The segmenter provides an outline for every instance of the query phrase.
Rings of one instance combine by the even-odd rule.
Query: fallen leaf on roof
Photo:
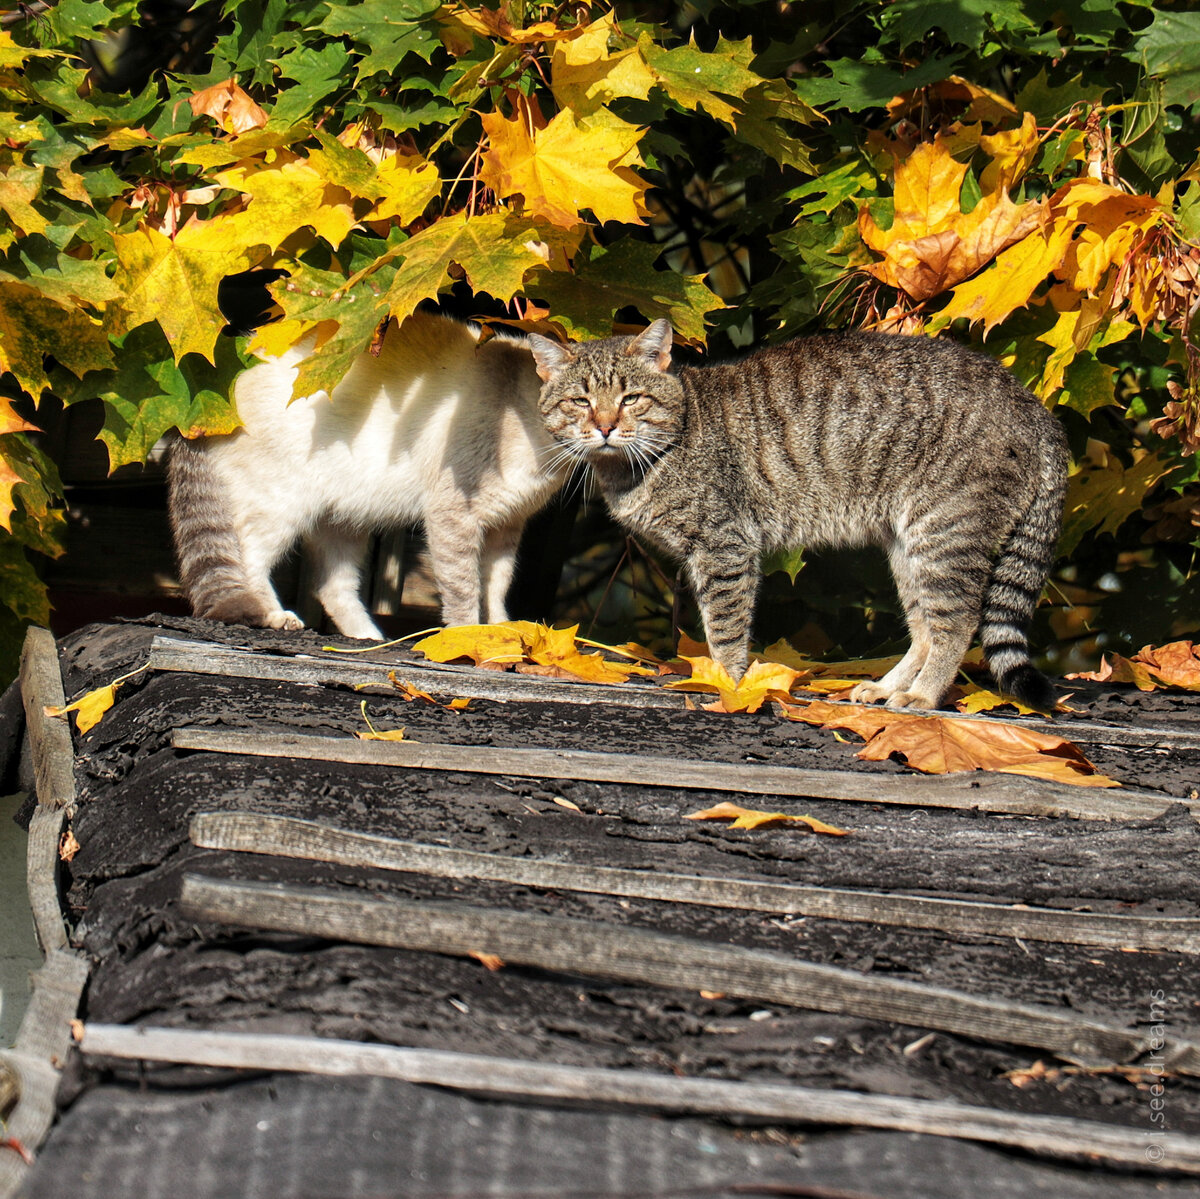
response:
[[[564,630],[526,621],[514,621],[502,624],[449,627],[420,641],[412,647],[431,660],[441,662],[469,659],[477,665],[557,678],[573,678],[595,683],[610,684],[625,682],[632,675],[654,675],[655,669],[632,660],[614,662],[605,658],[602,652],[584,654],[579,651],[578,624]],[[617,648],[618,655],[632,659],[632,654]]]
[[[913,768],[926,773],[948,773],[981,770],[1020,774],[1074,785],[1108,787],[1121,785],[1117,781],[1098,773],[1078,747],[1060,736],[997,722],[912,714],[863,705],[834,705],[819,700],[806,704],[781,703],[785,716],[828,729],[844,729],[859,734],[866,743],[856,756],[865,760],[884,760],[896,754]]]
[[[411,702],[419,699],[436,705],[437,701],[428,693],[409,682],[399,678],[395,672],[389,672],[389,679],[401,694],[405,700]]]
[[[59,848],[59,856],[61,860],[71,862],[76,855],[81,847],[72,830],[68,828],[61,837]]]
[[[722,802],[711,808],[688,814],[684,818],[695,820],[709,820],[732,819],[731,828],[753,829],[783,823],[801,823],[815,832],[835,836],[849,835],[847,830],[841,829],[806,815],[795,815],[779,812],[769,812],[744,808],[729,802]]]
[[[1130,683],[1147,692],[1162,687],[1174,687],[1189,690],[1200,690],[1200,647],[1191,641],[1176,641],[1159,647],[1145,646],[1130,659],[1117,654],[1103,656],[1098,671],[1069,674],[1065,678],[1114,683]]]
[[[484,952],[472,951],[468,955],[477,960],[489,971],[496,972],[504,968],[505,964],[504,960],[496,954]]]
[[[735,684],[725,669],[710,658],[698,656],[684,656],[683,660],[691,666],[691,676],[685,680],[663,684],[668,690],[713,692],[719,697],[715,703],[703,705],[707,710],[718,712],[756,712],[769,699],[787,700],[791,686],[800,676],[798,672],[786,666],[763,662],[752,663],[741,679]]]
[[[367,732],[355,731],[356,739],[368,740],[399,741],[406,740],[404,728],[385,730],[376,729],[367,714],[366,699],[360,703],[360,711],[367,726]]]
[[[117,689],[127,680],[147,669],[148,663],[121,676],[109,683],[86,693],[71,703],[61,707],[48,705],[43,708],[46,716],[57,718],[64,718],[70,713],[75,713],[77,730],[81,734],[86,733],[98,723],[106,712],[113,706]]]
[[[959,712],[973,714],[983,711],[990,711],[996,708],[1007,705],[1012,707],[1021,715],[1040,715],[1038,710],[1027,706],[1012,698],[972,684],[966,684],[961,687],[962,696],[954,701],[954,705]]]

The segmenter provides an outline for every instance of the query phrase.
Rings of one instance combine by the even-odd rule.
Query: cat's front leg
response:
[[[761,576],[758,550],[739,544],[727,544],[716,547],[698,546],[687,558],[686,571],[699,607],[711,656],[735,681],[741,678],[747,667],[752,620]]]
[[[427,541],[434,575],[441,599],[443,624],[448,626],[478,624],[484,619],[482,611],[481,562],[484,535],[479,519],[467,509],[460,494],[452,493],[444,502],[434,501],[427,512],[425,521]]]

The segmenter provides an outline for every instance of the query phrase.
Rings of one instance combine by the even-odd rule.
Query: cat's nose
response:
[[[609,435],[615,427],[615,422],[609,424],[598,420],[597,427],[603,437],[607,439]]]

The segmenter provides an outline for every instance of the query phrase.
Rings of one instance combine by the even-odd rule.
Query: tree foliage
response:
[[[1061,586],[1076,602],[1055,615],[1060,637],[1088,635],[1099,578],[1145,575],[1176,598],[1187,594],[1199,515],[1200,365],[1193,320],[1200,296],[1200,171],[1195,134],[1200,95],[1200,16],[1181,4],[967,0],[949,7],[920,0],[617,6],[510,0],[498,8],[459,0],[214,0],[196,7],[116,0],[13,5],[0,21],[0,637],[49,615],[34,561],[62,550],[62,485],[36,439],[37,403],[49,391],[68,403],[99,396],[111,466],[140,461],[169,429],[189,437],[236,428],[229,383],[251,355],[313,339],[296,394],[329,387],[389,321],[449,292],[471,294],[479,316],[580,338],[606,335],[626,321],[668,317],[686,344],[739,343],[846,323],[972,339],[1010,366],[1067,424],[1076,458],[1063,547],[1076,563]],[[221,304],[230,279],[269,269],[277,318],[251,335],[231,336]]]

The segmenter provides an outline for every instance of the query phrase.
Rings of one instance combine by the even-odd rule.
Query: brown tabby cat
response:
[[[853,698],[898,707],[937,708],[946,693],[977,630],[999,689],[1043,711],[1055,704],[1050,682],[1031,665],[1027,629],[1055,554],[1068,470],[1064,436],[1055,418],[999,363],[948,342],[921,337],[852,332],[802,339],[757,351],[740,362],[671,371],[671,327],[660,319],[637,337],[616,337],[569,347],[535,335],[529,340],[543,385],[540,408],[549,433],[590,467],[616,520],[683,562],[701,612],[712,655],[736,678],[744,672],[762,553],[799,546],[880,545],[887,551],[912,638],[909,652],[881,681],[859,684]]]

